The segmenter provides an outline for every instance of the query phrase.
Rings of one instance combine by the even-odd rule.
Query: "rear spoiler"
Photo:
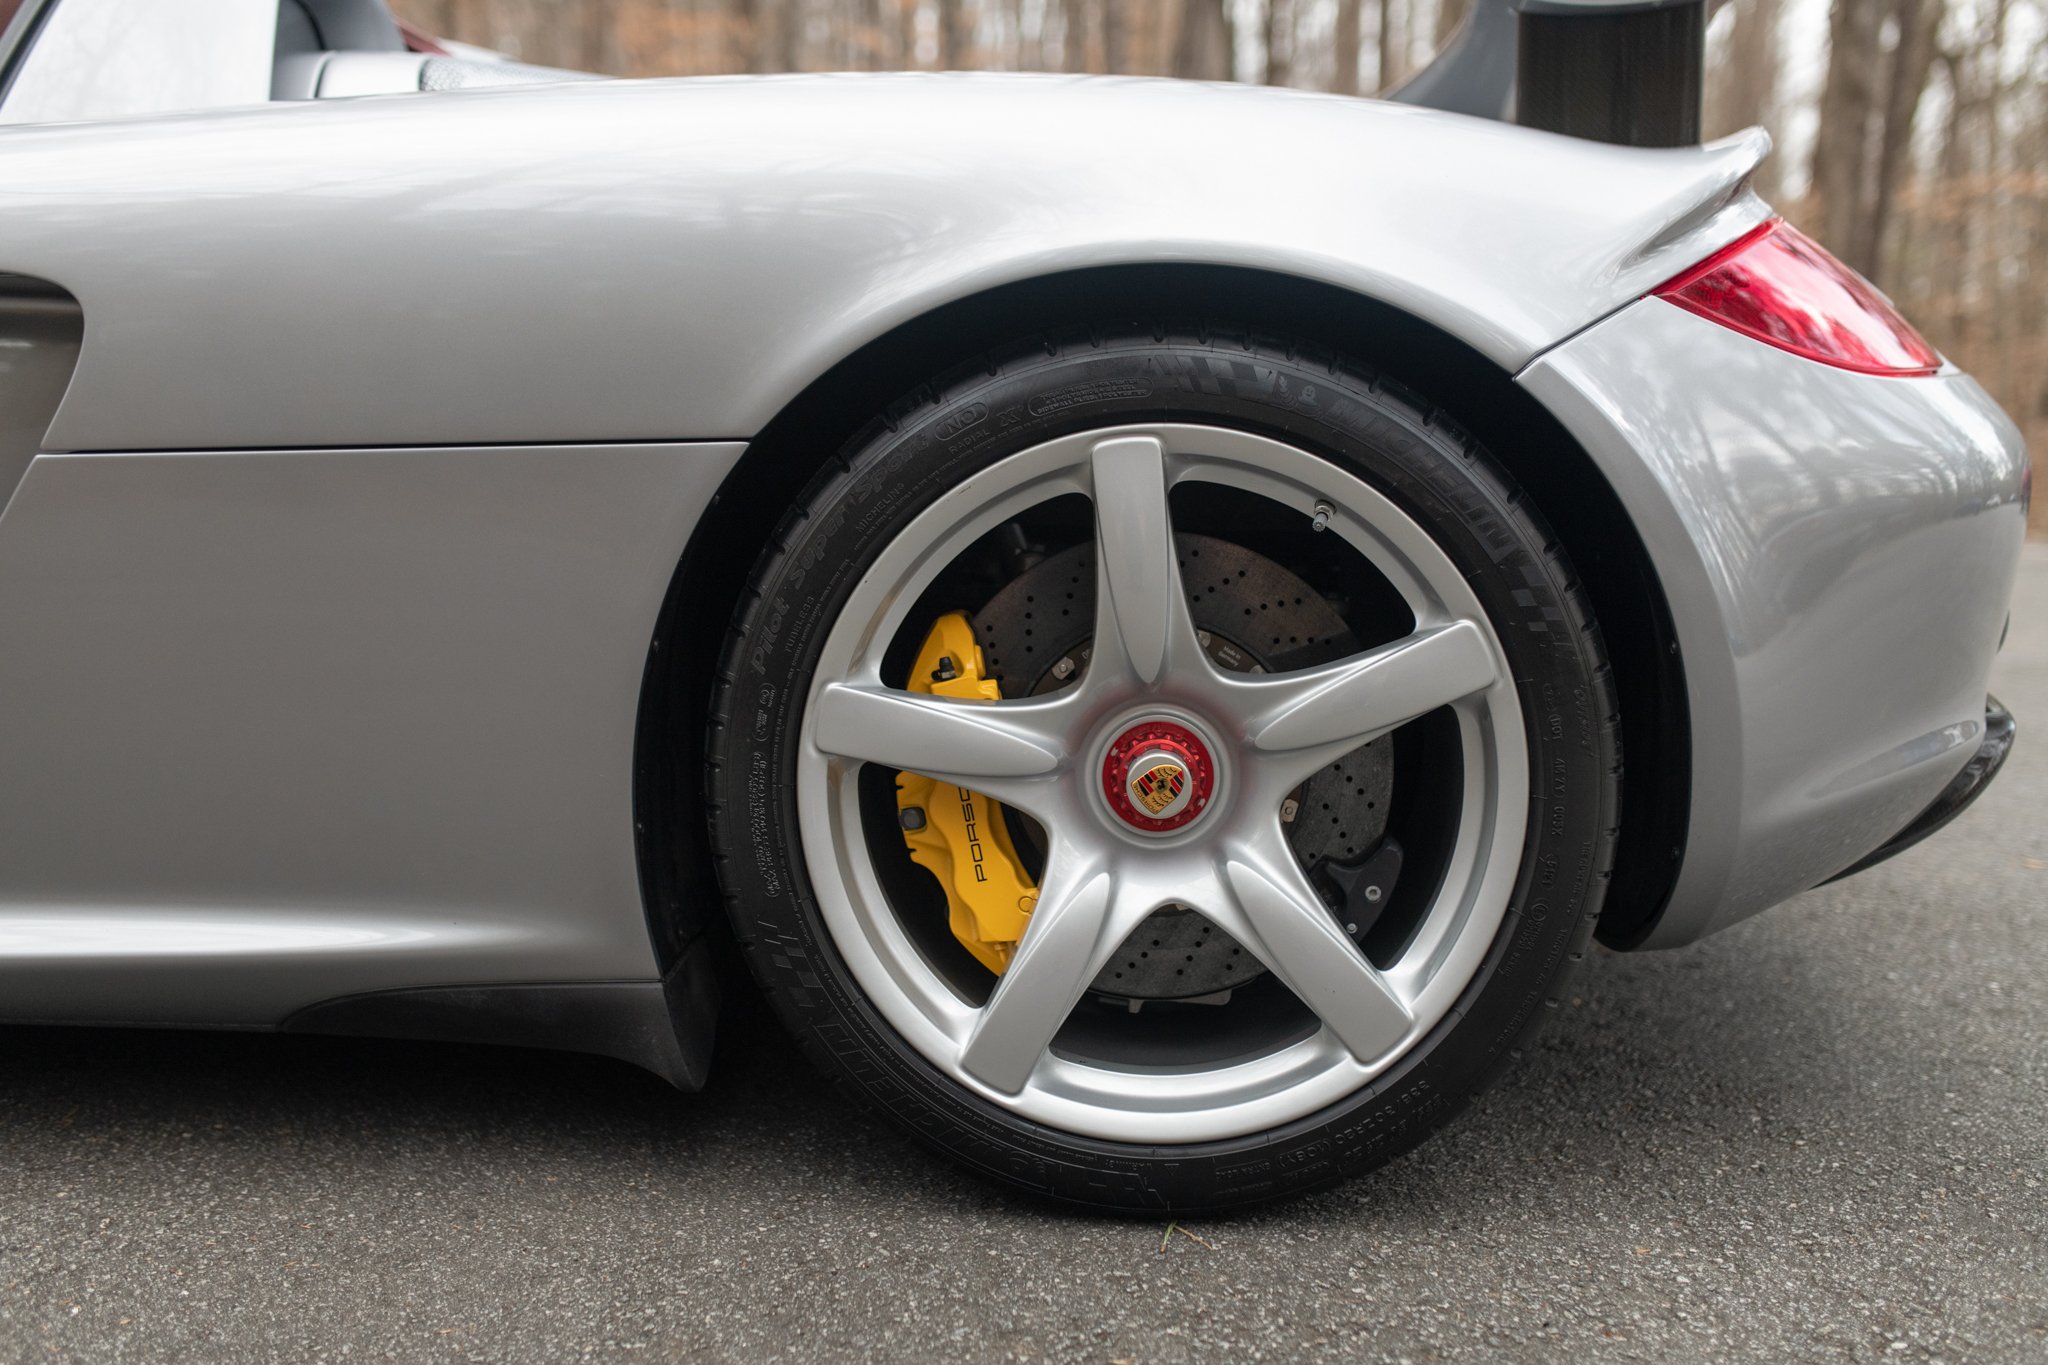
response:
[[[1648,147],[1690,146],[1700,142],[1706,19],[1722,0],[1476,0],[1464,25],[1435,60],[1388,96],[1395,101],[1502,120],[1598,141]]]

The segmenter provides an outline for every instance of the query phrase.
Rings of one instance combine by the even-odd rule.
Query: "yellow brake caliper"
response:
[[[897,778],[897,801],[903,835],[913,860],[933,873],[948,896],[951,932],[976,958],[998,975],[1006,970],[1039,894],[1018,860],[1001,805],[965,788],[904,770]],[[985,664],[966,614],[954,611],[938,618],[919,652],[908,686],[911,691],[971,700],[1000,700],[1000,684],[983,676]]]

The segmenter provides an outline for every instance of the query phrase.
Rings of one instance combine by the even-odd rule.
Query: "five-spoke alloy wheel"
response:
[[[770,993],[810,1049],[854,1091],[966,1164],[1058,1197],[1118,1208],[1218,1208],[1318,1186],[1386,1159],[1435,1128],[1498,1067],[1584,949],[1612,853],[1619,775],[1614,706],[1596,630],[1539,522],[1468,440],[1371,375],[1273,348],[1142,336],[1034,348],[903,406],[806,494],[735,629],[711,745],[714,825],[737,929]],[[1033,891],[1021,937],[998,958],[967,959],[949,935],[944,888],[910,860],[889,794],[899,773],[1007,812]],[[977,613],[1001,694],[942,695],[905,672],[936,613]],[[1177,994],[1167,970],[1202,973],[1229,953],[1229,989]],[[983,837],[971,822],[958,856],[982,875]]]

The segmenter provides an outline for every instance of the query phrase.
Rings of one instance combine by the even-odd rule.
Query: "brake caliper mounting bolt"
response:
[[[1382,898],[1383,892],[1379,886],[1374,885],[1365,887],[1364,892],[1365,899],[1369,902],[1376,903]]]
[[[1328,502],[1319,501],[1314,505],[1311,526],[1311,531],[1320,532],[1326,529],[1334,516],[1334,509]]]
[[[924,829],[927,823],[926,815],[923,809],[918,807],[905,807],[899,813],[899,821],[902,828],[907,831],[914,832]]]

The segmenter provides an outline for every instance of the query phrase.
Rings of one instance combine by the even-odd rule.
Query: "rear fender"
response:
[[[1758,132],[1699,149],[1626,149],[1382,102],[1184,83],[1035,77],[879,76],[629,82],[342,101],[108,124],[9,130],[0,140],[0,268],[61,282],[95,321],[49,442],[63,450],[204,449],[749,437],[834,363],[913,318],[991,288],[1065,272],[1128,263],[1206,263],[1290,275],[1373,298],[1430,323],[1511,372],[1764,218],[1745,181],[1769,142]]]

